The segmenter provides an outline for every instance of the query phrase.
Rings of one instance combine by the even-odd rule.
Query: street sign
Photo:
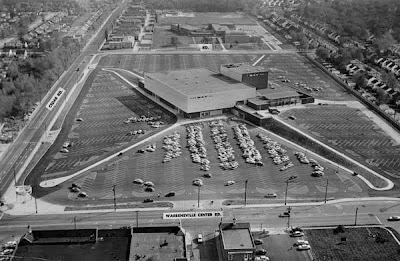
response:
[[[167,213],[163,213],[163,219],[186,219],[205,218],[213,218],[217,217],[219,218],[223,217],[223,211],[207,211],[203,212],[183,212]]]
[[[56,104],[62,95],[65,91],[63,88],[59,88],[56,92],[52,98],[46,106],[47,109],[52,110],[53,108]]]

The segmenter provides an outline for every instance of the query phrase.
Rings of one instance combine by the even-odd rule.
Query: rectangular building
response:
[[[234,222],[232,223],[221,223],[219,232],[220,234],[220,245],[222,252],[224,261],[250,261],[255,260],[255,252],[256,248],[251,234],[250,227],[250,223],[238,223]]]
[[[225,109],[234,107],[237,102],[243,102],[248,99],[256,96],[256,89],[242,83],[220,74],[215,73],[205,68],[193,68],[195,69],[180,70],[163,72],[149,73],[145,73],[145,89],[161,100],[174,107],[181,112],[187,117],[198,117],[219,114]]]
[[[234,64],[222,64],[220,67],[220,73],[231,78],[241,82],[245,83],[254,87],[258,90],[259,89],[266,89],[268,86],[268,71],[264,67],[260,66],[252,66],[246,63],[236,63]]]

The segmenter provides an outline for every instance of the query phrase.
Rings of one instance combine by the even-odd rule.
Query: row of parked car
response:
[[[181,136],[179,132],[175,132],[171,134],[164,137],[163,142],[163,148],[165,151],[164,157],[162,162],[165,163],[170,161],[174,158],[180,157],[182,153],[181,149],[180,140]]]
[[[264,148],[268,150],[267,151],[272,159],[275,165],[280,165],[278,164],[286,163],[279,169],[283,171],[294,166],[294,165],[290,160],[289,156],[285,154],[287,153],[287,151],[281,147],[279,143],[275,141],[271,138],[264,134],[258,132],[257,137],[262,141],[264,145],[265,143]]]
[[[192,162],[194,163],[201,164],[200,169],[206,171],[210,170],[210,162],[207,158],[207,152],[201,127],[197,125],[190,125],[186,127],[187,135],[187,141],[188,145],[187,146],[191,154]]]
[[[144,122],[153,122],[161,119],[161,116],[151,117],[147,117],[143,115],[139,116],[141,117],[129,117],[126,121],[125,119],[124,123],[129,124],[129,123]]]
[[[218,121],[211,121],[209,124],[212,139],[214,143],[214,146],[218,153],[218,158],[220,162],[219,167],[224,170],[231,170],[236,169],[239,165],[235,158],[234,152],[233,148],[228,140],[228,136],[227,131],[221,119]]]
[[[311,175],[311,176],[316,177],[320,177],[324,175],[324,167],[323,167],[314,159],[308,159],[305,153],[296,151],[294,153],[297,157],[299,161],[300,162],[304,164],[311,164],[313,171]]]
[[[253,140],[252,140],[245,124],[240,124],[232,127],[239,146],[242,150],[242,156],[246,161],[246,163],[254,164],[258,166],[263,166],[264,164],[261,160],[263,159],[262,158],[261,154],[255,146],[254,144],[255,144]]]

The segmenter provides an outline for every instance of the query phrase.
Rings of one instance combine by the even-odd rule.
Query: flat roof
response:
[[[253,249],[254,247],[253,242],[251,238],[250,231],[247,229],[229,229],[227,230],[222,230],[222,235],[223,239],[224,247],[225,250],[234,249]]]
[[[267,72],[268,70],[262,66],[253,66],[247,63],[232,63],[230,64],[221,64],[221,67],[223,67],[228,70],[233,71],[239,74],[250,73]]]
[[[270,88],[261,89],[257,90],[257,94],[260,96],[262,96],[268,99],[275,99],[291,97],[297,97],[301,96],[299,93],[292,89],[288,87],[284,86],[280,86],[276,87],[274,89]]]
[[[150,73],[146,73],[147,77],[155,79],[175,90],[182,93],[187,96],[203,94],[214,93],[238,90],[243,90],[254,89],[247,85],[217,73],[211,71],[205,68],[192,68],[194,69],[179,70],[160,72]]]

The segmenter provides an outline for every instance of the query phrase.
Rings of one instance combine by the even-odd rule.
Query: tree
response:
[[[354,75],[354,78],[353,78],[357,88],[363,89],[367,87],[367,81],[366,77],[364,73],[356,73],[358,74]]]
[[[396,78],[396,77],[393,72],[389,72],[389,73],[382,75],[384,76],[383,79],[386,84],[389,88],[391,88],[395,90],[398,88],[399,88],[399,83]]]
[[[330,53],[328,49],[324,47],[320,46],[321,47],[318,47],[316,51],[316,55],[322,59],[326,60],[327,59],[330,57]]]
[[[376,92],[377,92],[376,101],[377,105],[379,105],[387,103],[389,99],[389,96],[385,90],[381,89],[377,89]]]
[[[171,39],[171,45],[175,47],[177,50],[177,47],[179,43],[179,41],[177,37],[176,36],[172,36]]]

